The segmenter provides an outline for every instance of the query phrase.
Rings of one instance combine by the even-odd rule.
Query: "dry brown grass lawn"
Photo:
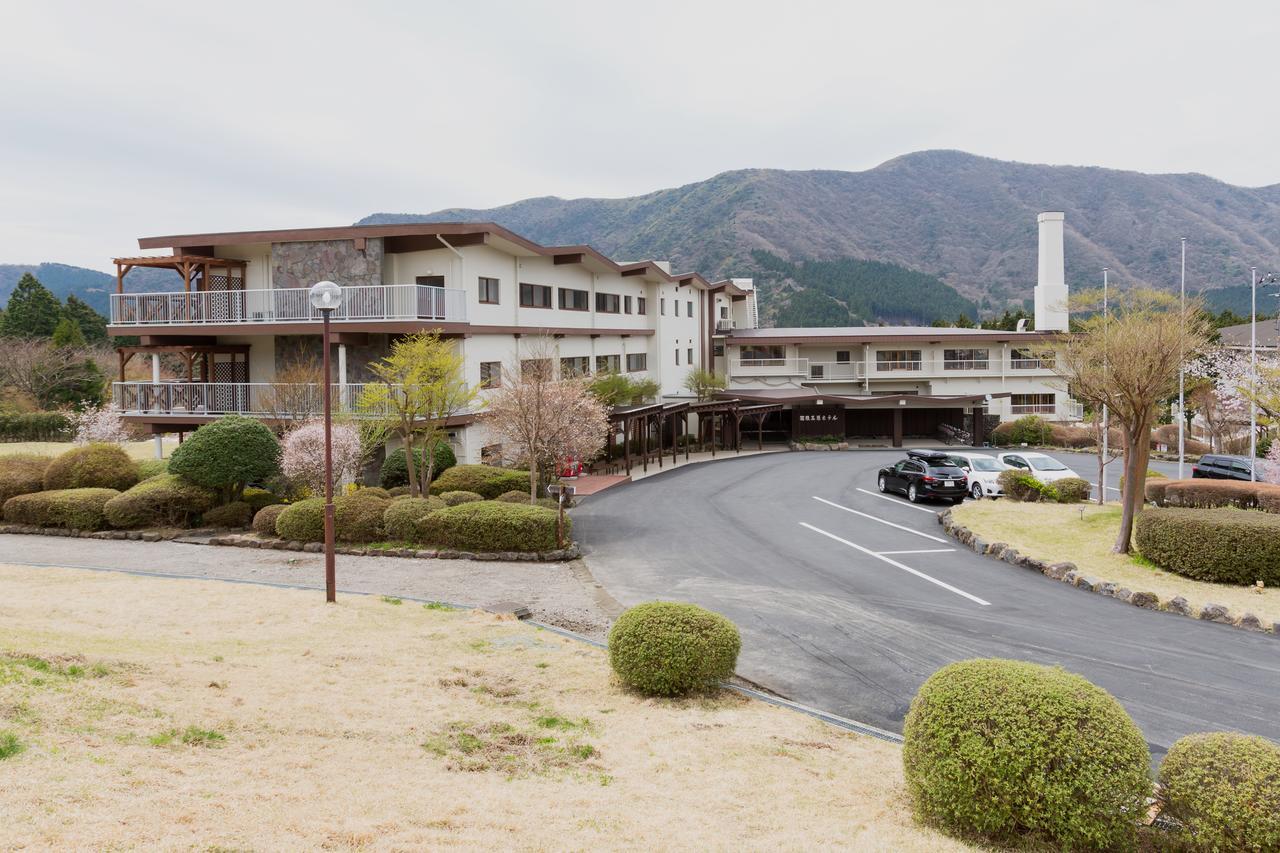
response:
[[[968,501],[952,510],[953,518],[989,542],[1006,542],[1024,554],[1051,562],[1070,561],[1086,574],[1107,581],[1113,581],[1132,590],[1154,592],[1165,602],[1180,594],[1198,611],[1205,603],[1213,602],[1227,606],[1235,617],[1250,611],[1265,623],[1280,622],[1280,589],[1270,588],[1259,594],[1251,588],[1201,582],[1160,570],[1139,559],[1110,552],[1119,528],[1120,508],[1115,505],[1018,503],[1003,499],[996,501]]]
[[[535,849],[779,849],[958,850],[964,846],[911,823],[897,748],[729,693],[676,701],[639,698],[613,684],[603,652],[545,631],[480,614],[429,609],[410,602],[348,596],[328,607],[314,593],[212,582],[147,578],[76,570],[0,567],[0,750],[5,730],[16,735],[24,749],[0,762],[0,848],[416,849],[452,846]]]
[[[71,442],[18,442],[16,443],[0,443],[0,456],[21,453],[29,453],[52,456],[56,456],[77,446]],[[138,441],[121,443],[121,447],[135,460],[148,460],[154,458],[154,445],[153,440]],[[166,459],[177,446],[176,439],[165,438],[164,452]]]

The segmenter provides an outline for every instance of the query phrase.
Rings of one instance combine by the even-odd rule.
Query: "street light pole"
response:
[[[1186,295],[1185,291],[1186,275],[1186,236],[1181,238],[1181,268],[1180,305],[1182,316],[1182,332],[1180,339],[1179,389],[1178,402],[1178,479],[1184,479],[1185,441],[1185,320]]]
[[[1250,329],[1251,333],[1250,356],[1250,480],[1256,482],[1256,437],[1257,415],[1256,392],[1256,325],[1257,321],[1256,312],[1257,274],[1256,267],[1251,267],[1251,318]]]
[[[1105,504],[1107,483],[1106,479],[1109,447],[1109,412],[1107,404],[1104,402],[1102,409],[1101,457],[1099,471],[1099,504]],[[1103,268],[1103,275],[1104,341],[1104,372],[1106,367],[1105,349],[1107,329],[1108,311],[1108,284],[1109,268]]]
[[[324,539],[326,603],[336,603],[335,522],[333,499],[333,485],[331,431],[332,421],[331,400],[330,329],[330,315],[342,302],[341,287],[330,281],[322,281],[313,286],[309,293],[310,304],[321,313],[323,321],[322,344],[325,503],[324,508]]]

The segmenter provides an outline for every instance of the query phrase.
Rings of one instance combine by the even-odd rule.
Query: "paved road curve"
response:
[[[1000,656],[1060,665],[1084,675],[1117,696],[1141,726],[1157,757],[1177,738],[1190,732],[1229,728],[1280,739],[1280,638],[1138,609],[955,548],[935,520],[941,505],[925,509],[875,492],[877,468],[902,456],[897,452],[866,451],[843,453],[779,453],[692,466],[601,493],[574,512],[577,531],[588,545],[587,562],[599,581],[625,605],[658,598],[693,601],[728,615],[745,634],[739,673],[792,699],[898,732],[911,697],[927,675],[946,663],[971,657]],[[1062,453],[1061,458],[1092,481],[1089,456]]]

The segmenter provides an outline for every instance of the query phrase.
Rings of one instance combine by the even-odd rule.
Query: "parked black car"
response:
[[[1229,479],[1249,481],[1251,477],[1251,466],[1249,457],[1212,454],[1208,454],[1203,456],[1198,464],[1192,466],[1192,478]],[[1263,479],[1261,470],[1256,474],[1259,480]]]
[[[965,473],[945,453],[934,451],[907,451],[908,458],[880,470],[878,476],[878,487],[881,492],[899,492],[905,494],[913,503],[928,498],[944,499],[956,504],[961,503],[967,494],[968,485]]]

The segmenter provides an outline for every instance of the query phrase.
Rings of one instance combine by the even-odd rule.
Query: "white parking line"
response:
[[[946,544],[949,540],[921,532],[899,524],[894,523],[854,509],[840,505],[829,500],[816,496],[812,496],[814,499],[833,507],[886,525],[934,541]]]
[[[894,555],[924,554],[937,553],[950,553],[956,550],[952,548],[944,548],[940,549],[929,549],[909,550],[887,551],[876,552],[879,556]]]
[[[799,522],[800,526],[839,542],[886,563],[939,586],[983,606],[991,606],[989,602],[947,583],[866,548],[809,524],[805,522]]]
[[[1112,486],[1106,486],[1107,489],[1118,493],[1122,493],[1120,489]],[[1095,489],[1099,487],[1097,483],[1090,482],[1091,487]]]
[[[891,496],[868,490],[858,487],[856,490],[871,496],[890,501],[896,505],[914,509],[936,515],[938,511],[915,505],[909,502],[905,502]]]

